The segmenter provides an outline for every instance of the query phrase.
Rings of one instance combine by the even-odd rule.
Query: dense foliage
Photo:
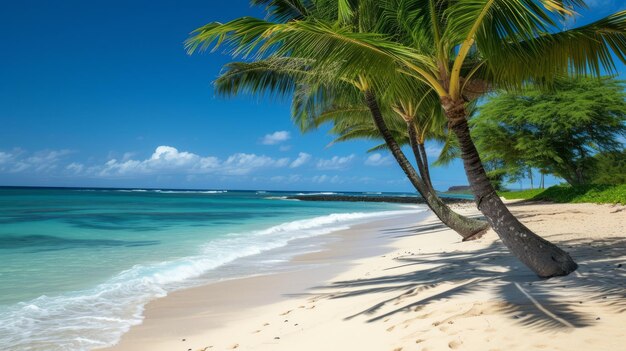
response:
[[[499,192],[499,195],[507,199],[545,200],[560,203],[598,203],[621,204],[626,205],[626,184],[610,185],[603,185],[559,186],[554,186],[547,189],[540,189],[519,191],[503,192]]]
[[[600,153],[594,156],[594,166],[591,175],[591,182],[595,184],[626,184],[626,148],[621,151],[609,152]]]
[[[479,109],[479,114],[471,120],[472,135],[475,139],[483,161],[498,163],[500,167],[493,169],[495,177],[505,175],[512,181],[526,177],[531,169],[538,169],[545,174],[552,174],[564,179],[571,185],[591,183],[615,183],[615,179],[603,175],[604,170],[613,175],[620,170],[611,164],[617,163],[624,167],[623,145],[620,138],[626,135],[626,95],[622,82],[609,78],[599,79],[576,79],[560,80],[554,90],[546,92],[532,87],[520,93],[505,93],[494,96]],[[601,152],[606,155],[598,158],[593,156]]]

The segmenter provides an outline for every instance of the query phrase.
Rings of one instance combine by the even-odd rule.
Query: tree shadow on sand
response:
[[[372,278],[333,282],[327,285],[313,288],[316,293],[321,292],[321,298],[339,299],[372,294],[393,292],[392,296],[344,319],[348,320],[360,316],[368,317],[367,322],[375,322],[399,313],[409,313],[441,300],[474,293],[480,290],[492,292],[499,302],[497,310],[523,326],[538,331],[547,331],[557,329],[586,327],[598,318],[597,312],[581,308],[587,304],[600,304],[620,313],[626,311],[626,267],[622,266],[626,252],[626,241],[623,237],[603,240],[582,240],[560,241],[560,246],[566,248],[580,265],[578,271],[566,277],[541,280],[509,254],[505,247],[498,241],[485,248],[471,252],[453,252],[430,254],[418,254],[410,252],[395,258],[398,264],[387,269],[388,275]],[[439,225],[387,229],[384,233],[393,237],[425,234],[442,230]],[[394,274],[394,270],[414,265],[413,271]]]

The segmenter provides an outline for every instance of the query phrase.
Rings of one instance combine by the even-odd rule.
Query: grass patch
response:
[[[626,205],[626,184],[618,185],[600,185],[566,186],[554,186],[547,189],[539,189],[519,191],[499,192],[498,194],[506,199],[544,200],[559,203],[598,203],[621,204]]]

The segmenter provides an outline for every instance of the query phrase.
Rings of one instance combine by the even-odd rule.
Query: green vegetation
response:
[[[220,49],[251,62],[287,58],[302,63],[290,68],[299,77],[306,76],[301,89],[284,75],[261,75],[260,83],[267,84],[277,92],[305,93],[304,106],[318,111],[320,101],[345,101],[346,96],[356,92],[372,115],[373,121],[394,156],[407,175],[414,172],[385,122],[384,116],[390,107],[403,116],[414,117],[413,111],[422,114],[421,104],[431,106],[444,115],[448,129],[458,140],[467,176],[476,198],[480,199],[480,209],[511,252],[541,277],[567,275],[578,267],[567,253],[529,230],[512,215],[496,194],[488,178],[470,134],[468,123],[469,105],[480,96],[493,89],[518,89],[532,81],[551,86],[559,77],[588,75],[597,76],[602,72],[616,73],[614,58],[626,62],[626,11],[619,12],[580,27],[564,30],[560,23],[585,5],[583,1],[474,0],[470,1],[396,0],[253,0],[253,4],[266,6],[266,20],[244,17],[224,23],[213,22],[195,30],[186,42],[188,53],[209,49]],[[420,97],[415,106],[412,101],[393,101],[394,106],[387,105],[388,97]],[[406,131],[419,134],[420,130],[412,124]],[[259,85],[253,84],[243,90],[253,90]],[[413,182],[416,187],[422,187],[422,182]]]
[[[621,151],[600,153],[594,156],[594,167],[591,173],[591,182],[595,184],[626,184],[626,148]]]
[[[604,185],[597,184],[593,185],[570,186],[564,185],[554,186],[547,189],[539,189],[519,191],[499,192],[499,195],[507,199],[544,200],[559,203],[576,203],[621,204],[626,205],[626,184],[612,185]]]
[[[626,93],[622,82],[611,78],[587,79],[562,79],[557,81],[553,90],[545,92],[533,86],[520,93],[503,93],[493,97],[479,109],[479,113],[471,121],[471,132],[484,162],[496,162],[500,165],[494,171],[496,176],[504,177],[511,182],[528,177],[532,169],[538,169],[543,174],[551,174],[566,180],[571,186],[592,183],[592,172],[602,184],[615,177],[602,173],[608,172],[618,174],[612,165],[622,158],[622,169],[624,166],[622,136],[626,136]],[[609,160],[593,158],[597,153],[606,153]]]
[[[270,94],[279,97],[292,96],[292,118],[303,132],[314,130],[323,124],[332,124],[331,133],[337,136],[333,142],[338,142],[364,138],[378,140],[383,139],[385,143],[373,149],[387,148],[394,156],[412,184],[436,215],[447,225],[467,239],[488,228],[488,222],[464,217],[454,212],[438,196],[431,183],[425,141],[435,139],[444,140],[446,121],[435,94],[412,77],[396,72],[393,81],[387,84],[385,93],[373,98],[367,104],[364,98],[372,94],[370,84],[367,79],[345,72],[334,71],[330,65],[321,69],[313,67],[315,60],[311,58],[287,56],[283,57],[270,56],[253,62],[233,62],[226,65],[219,78],[215,81],[216,91],[222,95],[229,96],[245,93],[256,95]],[[303,21],[336,21],[336,11],[327,11],[332,8],[330,3],[317,4],[311,3],[298,15],[279,6],[283,2],[277,1],[268,8],[270,16],[288,20],[293,16]],[[413,151],[415,168],[406,157],[399,145],[409,144]]]

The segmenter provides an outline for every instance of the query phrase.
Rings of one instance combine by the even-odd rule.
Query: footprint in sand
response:
[[[231,348],[231,349],[235,349],[239,348],[239,344],[234,344]]]
[[[458,349],[462,344],[462,342],[460,341],[451,341],[448,345],[449,348],[452,349]]]
[[[393,331],[395,327],[396,326],[392,326],[388,328],[387,327],[386,331],[389,332]]]
[[[279,315],[282,316],[289,314],[289,313],[293,311],[291,310],[289,310],[281,314]]]

